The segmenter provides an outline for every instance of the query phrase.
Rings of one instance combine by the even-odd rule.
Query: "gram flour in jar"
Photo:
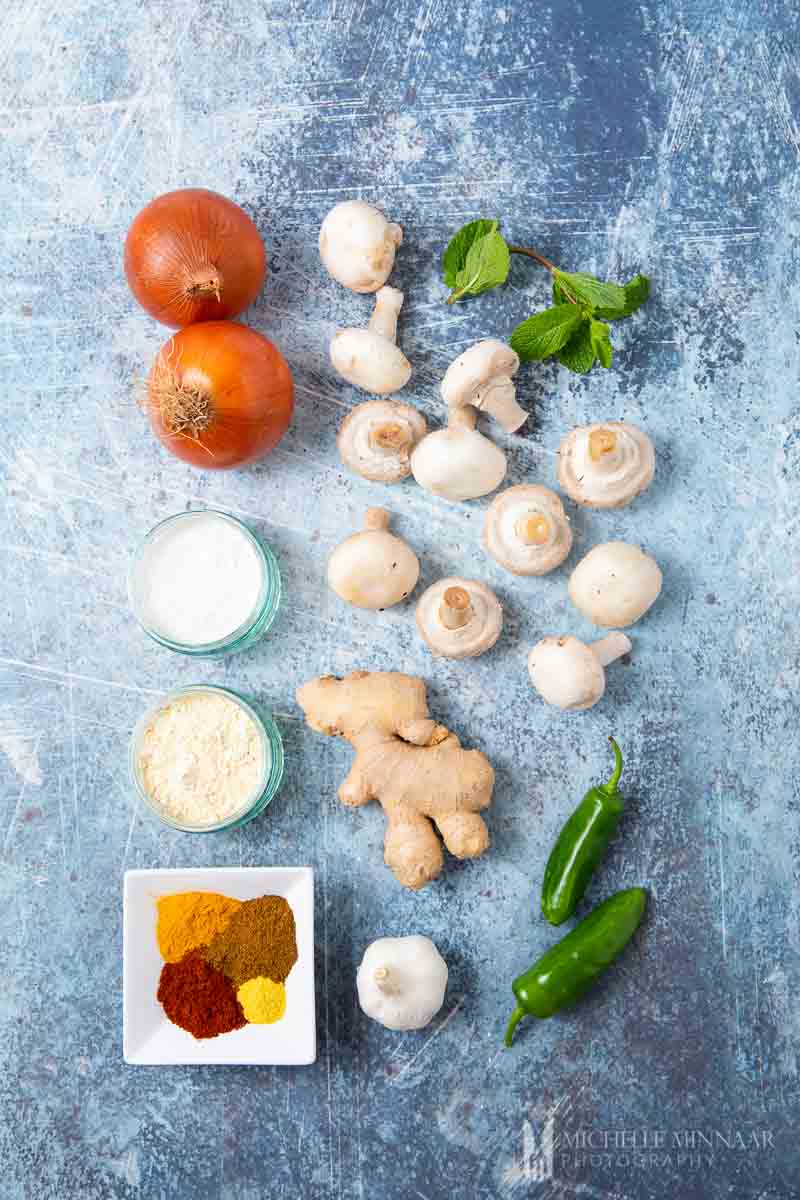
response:
[[[265,773],[264,743],[255,722],[235,700],[219,693],[195,691],[177,697],[155,712],[140,737],[137,748],[137,761],[141,782],[154,807],[175,823],[196,826],[217,824],[248,808],[260,789]]]
[[[144,625],[163,639],[186,646],[202,646],[225,640],[253,619],[261,596],[264,572],[263,563],[251,539],[237,523],[214,511],[198,511],[184,514],[159,527],[145,545],[134,569],[132,584],[136,609]]]

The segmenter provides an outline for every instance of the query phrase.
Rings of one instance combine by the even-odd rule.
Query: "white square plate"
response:
[[[126,1062],[139,1065],[198,1064],[281,1065],[314,1063],[316,1056],[313,906],[313,870],[308,867],[276,867],[272,868],[212,868],[127,871],[124,878],[123,975],[123,1051]],[[243,901],[269,894],[283,896],[293,908],[299,957],[286,981],[286,1012],[282,1020],[270,1025],[252,1025],[209,1039],[198,1039],[169,1021],[156,997],[162,962],[156,938],[157,897],[184,891],[214,891]]]

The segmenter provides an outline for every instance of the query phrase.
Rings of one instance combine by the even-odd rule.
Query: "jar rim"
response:
[[[259,815],[270,802],[277,791],[283,776],[283,746],[279,730],[271,715],[259,713],[251,702],[233,689],[207,683],[195,683],[173,689],[148,708],[138,719],[131,734],[128,763],[130,776],[137,794],[148,810],[164,824],[175,830],[190,833],[208,833],[233,828]],[[254,723],[261,740],[263,759],[262,778],[244,803],[221,821],[208,824],[191,824],[174,820],[154,803],[141,779],[138,763],[138,751],[144,731],[155,715],[176,700],[193,693],[209,693],[224,696],[242,708]]]
[[[269,618],[261,632],[265,632],[280,603],[281,595],[280,571],[273,553],[258,537],[245,522],[226,510],[211,506],[174,513],[155,524],[140,542],[131,559],[127,574],[127,592],[129,605],[138,625],[157,644],[176,652],[199,657],[208,657],[236,649],[240,643],[247,640],[266,614]],[[164,530],[173,523],[207,515],[219,517],[244,533],[256,552],[261,570],[261,584],[258,597],[246,620],[224,637],[208,643],[185,643],[169,638],[146,621],[136,599],[135,578],[147,549]]]

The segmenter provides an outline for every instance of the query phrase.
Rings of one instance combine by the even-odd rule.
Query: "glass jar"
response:
[[[208,833],[225,829],[233,829],[245,824],[263,812],[279,788],[283,776],[284,764],[283,745],[279,730],[270,714],[258,710],[254,703],[231,689],[210,685],[197,684],[173,690],[144,714],[136,724],[130,741],[129,768],[132,782],[140,798],[147,808],[164,823],[174,829],[192,833]],[[174,820],[152,800],[144,784],[140,764],[140,746],[147,728],[158,712],[177,700],[192,693],[208,693],[221,695],[237,704],[253,722],[261,740],[263,759],[262,777],[253,792],[235,812],[221,821],[211,824],[192,825]]]
[[[281,600],[281,578],[277,562],[269,547],[262,543],[246,524],[230,514],[212,507],[179,513],[165,519],[151,529],[136,552],[128,573],[128,593],[130,606],[140,627],[158,644],[176,652],[195,657],[216,657],[230,654],[249,648],[265,634],[274,621]],[[249,545],[254,550],[261,574],[260,588],[251,610],[238,626],[216,640],[194,643],[178,640],[161,629],[147,616],[144,583],[148,560],[182,524],[204,520],[208,522],[209,517],[226,522],[246,538]]]

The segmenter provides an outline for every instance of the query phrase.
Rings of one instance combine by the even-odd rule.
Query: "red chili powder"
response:
[[[197,1039],[208,1038],[240,1028],[247,1023],[233,988],[223,973],[213,967],[195,949],[175,963],[165,962],[161,972],[157,996],[170,1020],[193,1035]]]

